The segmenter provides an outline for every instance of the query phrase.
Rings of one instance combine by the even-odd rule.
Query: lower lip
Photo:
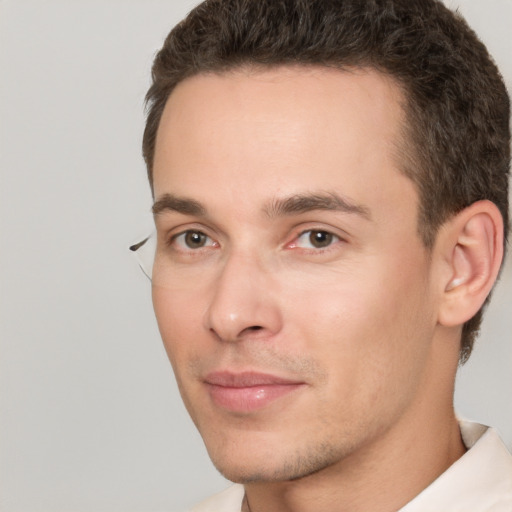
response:
[[[302,387],[304,384],[265,384],[247,387],[229,387],[207,384],[211,398],[217,406],[234,412],[247,413],[259,410],[279,399],[292,393]]]

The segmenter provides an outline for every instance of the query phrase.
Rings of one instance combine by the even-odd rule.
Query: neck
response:
[[[373,509],[382,512],[393,512],[403,507],[429,485],[450,466],[466,452],[453,409],[453,382],[451,387],[442,379],[429,379],[434,385],[426,384],[415,402],[388,431],[380,433],[372,440],[335,464],[315,473],[293,481],[279,482],[257,482],[246,484],[245,512],[343,512],[366,512]]]
[[[456,419],[453,415],[451,420],[443,425],[427,425],[429,429],[422,429],[421,435],[405,439],[398,433],[388,432],[386,442],[386,449],[380,449],[375,445],[369,445],[361,452],[348,457],[334,466],[292,482],[252,483],[246,485],[246,512],[311,512],[321,510],[325,512],[338,512],[342,511],[359,512],[374,510],[385,512],[398,510],[415,497],[459,458],[463,455],[465,451]]]

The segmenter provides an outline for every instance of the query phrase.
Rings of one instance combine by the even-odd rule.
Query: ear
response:
[[[461,325],[473,317],[483,305],[497,278],[503,257],[503,219],[499,210],[493,202],[483,200],[475,203],[460,212],[443,226],[435,246],[440,252],[443,269],[441,273],[441,300],[439,310],[438,322],[442,325],[449,327]]]

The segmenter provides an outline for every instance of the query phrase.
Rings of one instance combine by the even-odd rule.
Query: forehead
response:
[[[157,142],[165,137],[167,131],[180,127],[183,137],[189,136],[182,130],[190,125],[196,131],[202,125],[216,121],[217,123],[238,121],[252,127],[255,133],[263,131],[266,123],[276,121],[278,116],[283,121],[295,122],[297,129],[334,121],[341,114],[347,121],[370,122],[384,121],[388,128],[388,135],[403,119],[402,106],[404,102],[400,87],[392,77],[368,68],[353,68],[342,70],[324,67],[283,66],[271,69],[248,67],[233,70],[223,73],[211,73],[195,75],[179,83],[170,95],[164,110],[157,135]]]
[[[194,189],[198,191],[207,183],[231,188],[234,196],[247,191],[254,197],[254,189],[261,185],[263,195],[270,190],[293,194],[297,188],[330,190],[344,184],[348,189],[372,186],[373,173],[391,169],[396,173],[398,148],[400,144],[404,116],[402,91],[392,78],[370,69],[339,70],[321,67],[306,68],[301,66],[270,69],[241,69],[220,74],[201,74],[182,81],[171,94],[164,110],[157,135],[153,173],[155,194],[172,192],[187,195]]]

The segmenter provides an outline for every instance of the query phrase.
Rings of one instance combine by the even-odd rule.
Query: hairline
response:
[[[152,146],[151,163],[148,174],[152,196],[155,198],[154,193],[153,173],[154,159],[160,126],[164,111],[173,93],[177,87],[193,78],[212,75],[221,76],[235,75],[237,73],[258,74],[269,70],[290,69],[318,70],[329,69],[343,73],[360,72],[374,72],[392,82],[399,93],[397,101],[402,113],[397,138],[391,147],[392,157],[395,162],[397,170],[412,182],[416,191],[418,199],[416,217],[417,233],[427,250],[432,250],[438,228],[432,234],[432,229],[422,217],[421,213],[424,206],[420,188],[421,176],[423,171],[413,134],[416,128],[413,121],[411,104],[415,102],[405,83],[389,71],[372,63],[346,64],[339,64],[335,62],[315,63],[300,62],[262,63],[249,60],[245,62],[227,64],[223,67],[217,66],[210,69],[203,69],[190,73],[176,81],[170,90],[159,112],[158,123],[154,132],[154,141]]]

